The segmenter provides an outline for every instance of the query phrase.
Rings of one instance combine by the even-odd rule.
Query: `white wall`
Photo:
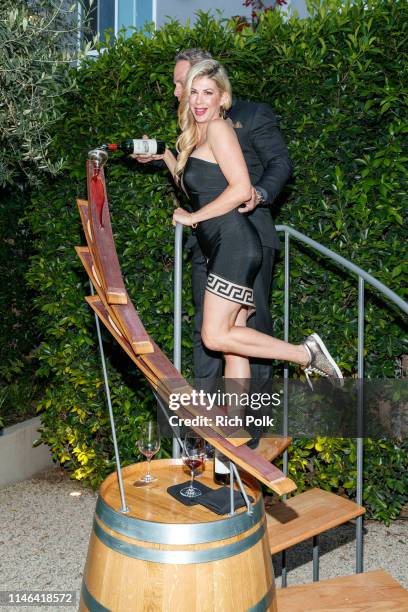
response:
[[[38,430],[41,426],[41,418],[38,416],[18,424],[5,428],[2,436],[0,436],[0,486],[24,480],[29,478],[38,472],[47,468],[56,467],[51,458],[50,449],[45,445],[41,445],[37,447],[33,448],[33,442],[40,437]]]
[[[299,18],[308,18],[308,13],[306,5],[306,0],[287,0],[287,5],[283,7],[283,10],[289,12],[287,13],[292,14],[296,11]]]
[[[153,0],[157,5],[157,16],[156,27],[159,28],[167,21],[166,17],[170,15],[174,19],[180,22],[183,26],[189,17],[191,26],[194,22],[194,14],[199,10],[206,12],[210,10],[214,15],[219,7],[222,11],[222,16],[228,18],[237,15],[244,15],[250,18],[251,9],[243,6],[242,0],[220,0],[218,3],[213,0]]]

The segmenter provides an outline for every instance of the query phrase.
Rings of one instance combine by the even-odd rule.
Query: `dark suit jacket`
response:
[[[248,216],[258,232],[263,246],[278,248],[280,245],[273,221],[270,206],[281,191],[291,174],[292,168],[287,149],[280,131],[276,116],[268,104],[234,100],[229,116],[232,121],[241,146],[248,169],[252,185],[261,187],[268,195],[266,205],[256,207]]]
[[[233,123],[248,169],[252,185],[260,187],[266,192],[268,197],[265,205],[258,206],[250,213],[245,213],[256,228],[263,246],[279,249],[280,244],[272,217],[270,206],[278,195],[291,175],[292,168],[287,149],[280,131],[276,116],[268,104],[235,100],[228,114]],[[187,249],[193,248],[196,239],[192,233],[185,244]]]

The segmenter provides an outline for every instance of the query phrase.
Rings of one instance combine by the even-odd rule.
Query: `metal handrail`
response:
[[[291,227],[286,225],[278,225],[275,230],[285,232],[285,247],[284,264],[285,268],[284,287],[284,340],[289,342],[289,298],[290,284],[289,280],[290,274],[289,260],[290,250],[290,236],[306,244],[340,265],[358,277],[358,359],[357,370],[359,379],[364,378],[364,298],[365,282],[374,287],[406,313],[408,314],[408,303],[366,271],[319,243]],[[357,438],[357,449],[356,458],[357,468],[356,501],[361,506],[363,502],[363,438]],[[363,573],[363,516],[356,518],[356,573]],[[319,548],[318,539],[316,535],[313,539],[313,581],[319,581]],[[284,400],[284,432],[288,432],[288,409],[287,386],[289,374],[288,364],[285,364],[284,371],[285,396]],[[286,552],[282,551],[282,587],[287,586]],[[363,403],[363,390],[360,384],[358,390],[358,418],[362,419]],[[285,450],[283,458],[284,471],[287,475],[288,465],[288,451]]]
[[[289,234],[320,252],[347,269],[361,277],[365,281],[380,291],[384,295],[397,305],[403,311],[408,315],[408,302],[405,301],[393,291],[370,274],[358,266],[349,261],[343,257],[300,232],[289,226],[285,225],[276,225],[276,231],[283,231]]]
[[[385,296],[408,315],[408,303],[385,285],[363,269],[302,233],[287,225],[277,225],[275,229],[279,232],[285,232],[285,246],[284,265],[285,269],[284,292],[284,340],[289,342],[290,272],[289,260],[290,250],[290,236],[311,247],[337,263],[350,272],[358,276],[358,378],[362,379],[364,375],[364,291],[366,282]],[[176,367],[181,367],[181,298],[182,294],[181,271],[181,263],[182,229],[177,223],[175,241],[175,267],[176,271],[175,288],[175,344],[174,348],[178,363]],[[358,504],[362,505],[363,499],[363,438],[357,438],[357,483],[356,500]],[[363,518],[359,516],[356,520],[356,573],[363,572]],[[285,364],[284,371],[284,436],[288,431],[288,396],[287,389],[289,377],[289,368]],[[319,551],[318,536],[314,536],[313,541],[313,581],[319,581]],[[286,586],[287,582],[286,557],[285,551],[282,551],[282,586]],[[359,384],[358,399],[358,409],[360,414],[363,404],[362,388]],[[288,470],[288,454],[285,450],[283,458],[283,468],[286,475]]]

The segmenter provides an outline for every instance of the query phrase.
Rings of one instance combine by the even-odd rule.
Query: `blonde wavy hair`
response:
[[[195,79],[203,77],[211,78],[214,82],[221,94],[226,93],[228,98],[226,103],[221,107],[221,111],[227,110],[231,107],[232,99],[231,85],[225,70],[218,62],[212,59],[205,59],[192,66],[188,72],[178,111],[178,120],[181,133],[176,142],[176,148],[178,152],[177,162],[175,168],[175,180],[179,182],[189,156],[199,143],[200,137],[198,126],[192,113],[189,107],[189,98],[193,83]]]

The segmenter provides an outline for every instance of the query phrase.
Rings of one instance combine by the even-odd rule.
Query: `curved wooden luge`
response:
[[[191,393],[192,388],[176,369],[167,357],[148,335],[126,291],[120,269],[112,232],[103,169],[99,170],[97,177],[99,187],[95,193],[94,169],[91,163],[87,161],[88,193],[88,201],[78,200],[78,206],[88,247],[77,247],[77,253],[97,293],[97,296],[88,297],[87,301],[102,322],[119,343],[146,378],[153,388],[168,405],[170,393]],[[220,426],[212,423],[205,427],[191,427],[237,464],[280,495],[286,494],[296,489],[296,485],[265,458],[245,445],[250,438],[247,432],[232,427]],[[190,404],[179,409],[178,414],[183,418],[208,417],[208,412],[205,404],[196,405]],[[225,409],[215,406],[211,411],[212,416],[225,416]]]
[[[121,273],[118,258],[114,244],[107,199],[103,168],[99,169],[96,174],[93,164],[87,160],[87,169],[88,201],[90,205],[88,210],[91,232],[94,243],[96,247],[93,252],[105,282],[107,302],[111,304],[126,304],[128,300],[127,294]],[[101,210],[99,209],[98,202],[100,195],[101,190],[103,201]]]
[[[204,612],[242,612],[255,609],[276,612],[276,594],[271,558],[265,532],[265,519],[262,496],[256,481],[249,476],[244,476],[247,492],[253,497],[252,514],[248,514],[245,508],[239,509],[234,516],[218,516],[200,505],[184,506],[166,492],[168,487],[188,480],[189,476],[180,460],[157,460],[152,465],[152,473],[159,479],[147,487],[137,487],[132,484],[146,472],[146,462],[123,468],[123,479],[129,511],[126,515],[120,513],[121,504],[117,481],[114,474],[108,477],[101,486],[84,574],[81,595],[80,610],[105,609],[117,612],[173,611],[186,612],[197,610]],[[211,488],[215,487],[212,477],[212,465],[209,461],[199,481]]]
[[[108,281],[106,281],[106,273],[100,266],[104,259],[97,256],[99,246],[94,244],[93,235],[98,236],[98,232],[93,232],[90,226],[90,217],[88,208],[88,202],[79,199],[77,202],[88,247],[76,247],[77,253],[81,260],[99,296],[106,304],[111,306],[117,324],[128,337],[130,343],[137,354],[146,354],[154,351],[150,340],[126,291],[126,301],[122,304],[112,304],[108,298]],[[115,259],[113,259],[111,265],[115,266]],[[119,263],[116,256],[117,267],[119,267]],[[110,221],[108,225],[110,228]]]

